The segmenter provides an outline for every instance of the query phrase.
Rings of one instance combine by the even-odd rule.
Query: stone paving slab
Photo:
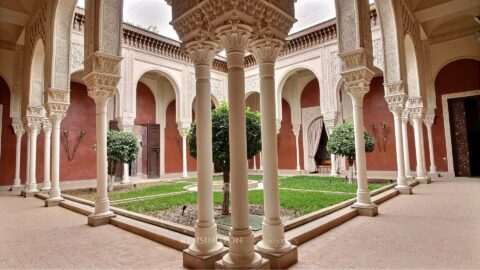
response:
[[[44,201],[37,198],[24,198],[8,193],[0,193],[0,269],[182,269],[182,254],[178,251],[111,225],[107,225],[94,228],[87,225],[87,217],[60,207],[43,207]]]
[[[379,208],[379,215],[375,217],[357,217],[322,235],[304,244],[299,247],[299,262],[290,269],[393,269],[480,269],[480,179],[474,180],[457,179],[449,181],[435,181],[428,185],[419,185],[413,189],[414,195],[400,195],[395,198],[384,203]]]

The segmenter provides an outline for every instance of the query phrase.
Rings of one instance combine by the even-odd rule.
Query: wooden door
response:
[[[147,164],[147,178],[159,178],[160,174],[160,124],[147,124]]]
[[[451,134],[455,175],[458,176],[471,176],[469,146],[468,142],[467,125],[464,98],[458,99],[452,99],[448,101],[449,110],[450,112]]]

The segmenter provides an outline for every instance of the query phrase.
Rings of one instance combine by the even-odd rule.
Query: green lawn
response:
[[[348,184],[348,182],[345,182],[344,178],[337,177],[321,176],[294,176],[286,178],[279,179],[279,188],[303,189],[304,190],[316,190],[331,191],[342,192],[355,193],[357,189],[356,184]],[[369,190],[374,190],[384,186],[384,184],[369,184]]]
[[[186,191],[185,187],[194,183],[193,181],[181,181],[183,182],[167,183],[163,183],[156,185],[143,188],[131,189],[123,191],[118,191],[108,193],[110,200],[118,200],[146,196],[160,194],[165,194],[175,192]]]
[[[355,194],[333,194],[303,191],[280,190],[280,196],[281,206],[285,208],[297,210],[302,215],[324,208],[355,197]],[[144,200],[142,201],[132,202],[116,205],[119,207],[132,211],[146,214],[160,210],[170,208],[170,207],[197,203],[197,192],[190,192],[192,193],[181,194]],[[263,205],[263,190],[253,190],[249,192],[249,200],[250,204]],[[221,192],[214,192],[214,204],[219,205],[222,203],[223,195]]]

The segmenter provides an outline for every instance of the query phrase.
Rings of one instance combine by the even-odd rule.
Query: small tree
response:
[[[108,172],[109,176],[108,183],[108,191],[113,191],[113,186],[115,175],[115,169],[117,164],[122,163],[128,163],[133,161],[136,159],[139,149],[137,140],[136,136],[129,132],[109,131],[107,134],[107,150]]]
[[[355,158],[355,143],[354,128],[353,123],[347,121],[346,123],[339,125],[334,128],[332,133],[329,138],[327,145],[327,151],[334,154],[348,157],[349,165],[349,183],[352,183],[353,179],[353,165]],[[374,149],[374,141],[368,132],[364,131],[365,149],[366,152],[372,152]]]
[[[212,111],[212,140],[213,162],[222,169],[224,182],[223,180],[223,192],[222,215],[229,215],[229,192],[230,176],[229,141],[229,113],[227,104],[223,102],[220,106]],[[247,107],[246,112],[247,149],[247,158],[249,159],[255,156],[261,149],[261,137],[260,114],[257,112],[253,112]],[[196,125],[194,122],[188,136],[191,156],[197,158],[196,139]]]

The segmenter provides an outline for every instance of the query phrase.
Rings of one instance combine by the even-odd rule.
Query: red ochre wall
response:
[[[432,140],[434,145],[435,163],[438,171],[447,171],[448,169],[446,155],[446,148],[442,102],[442,95],[480,89],[480,61],[471,59],[461,59],[448,64],[441,69],[437,75],[435,80],[436,102],[436,108],[435,113],[436,117],[432,129]],[[429,169],[429,161],[427,161],[427,169]],[[426,157],[428,160],[428,152],[426,152]],[[425,132],[425,140],[427,138]],[[428,141],[425,142],[427,145]]]
[[[96,179],[96,152],[93,148],[96,143],[96,117],[94,100],[88,96],[87,89],[85,85],[71,81],[70,105],[66,116],[61,123],[60,136],[60,181],[77,180]],[[68,161],[67,154],[65,150],[66,139],[63,133],[67,129],[69,132],[69,140],[70,156],[72,156],[74,146],[77,142],[81,131],[85,131],[86,134],[79,145],[76,155],[72,161]]]
[[[172,101],[167,107],[166,114],[165,140],[165,173],[178,173],[183,171],[182,150],[182,138],[180,135],[176,121],[176,101]],[[188,144],[187,147],[187,167],[188,171],[196,171],[196,160],[189,155]]]
[[[292,130],[291,111],[290,107],[288,102],[282,99],[282,120],[279,134],[277,136],[278,165],[279,169],[296,169],[296,161],[295,138],[294,134]]]
[[[282,121],[280,131],[278,135],[278,145],[279,165],[279,169],[283,169],[296,170],[296,160],[295,137],[292,128],[291,109],[288,103],[282,99]],[[303,90],[301,96],[301,108],[320,106],[319,88],[317,79],[314,79],[307,84]],[[301,169],[304,169],[304,161],[302,129],[301,127],[298,138],[299,140],[299,160]]]
[[[156,103],[155,98],[152,92],[146,85],[141,82],[137,83],[136,102],[136,117],[134,123],[136,125],[141,125],[152,124],[156,123]]]
[[[367,169],[375,171],[395,171],[397,167],[396,162],[395,133],[393,115],[389,110],[384,95],[383,78],[382,76],[373,78],[370,87],[370,91],[365,95],[363,107],[364,109],[364,126],[367,131],[375,141],[375,137],[371,129],[370,125],[375,124],[376,133],[379,140],[382,151],[381,153],[376,141],[374,151],[366,154]],[[387,139],[386,144],[385,151],[383,152],[384,147],[383,142],[383,134],[380,125],[383,121],[386,123],[386,135]]]

